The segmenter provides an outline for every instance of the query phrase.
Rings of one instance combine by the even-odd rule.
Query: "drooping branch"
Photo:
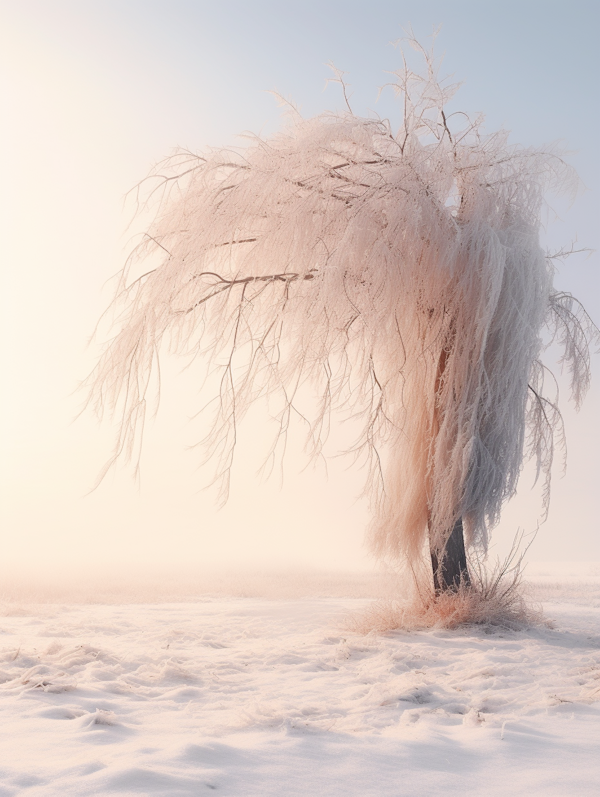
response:
[[[237,285],[241,285],[245,286],[251,283],[259,282],[268,283],[281,282],[289,284],[299,279],[306,280],[314,280],[315,274],[311,272],[301,275],[287,272],[275,274],[256,276],[250,276],[228,280],[215,273],[206,271],[194,276],[191,279],[200,279],[205,276],[212,276],[217,277],[217,282],[213,284],[221,286],[216,290],[204,297],[187,309],[176,311],[179,314],[188,314],[204,303],[208,301],[224,291],[229,290]],[[246,242],[252,240],[248,238]]]

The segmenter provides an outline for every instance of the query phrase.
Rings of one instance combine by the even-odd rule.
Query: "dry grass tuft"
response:
[[[360,614],[353,617],[349,623],[349,628],[358,633],[383,633],[394,630],[415,630],[433,628],[453,629],[463,626],[476,625],[515,630],[547,623],[540,607],[528,601],[522,581],[523,559],[529,545],[520,553],[522,538],[518,534],[507,558],[489,569],[481,558],[475,558],[470,561],[471,586],[462,583],[458,589],[435,595],[431,586],[426,590],[417,588],[414,595],[409,598],[376,601]]]

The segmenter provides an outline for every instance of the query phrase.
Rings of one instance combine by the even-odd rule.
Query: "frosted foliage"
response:
[[[226,494],[237,425],[252,402],[267,395],[278,421],[276,437],[285,436],[301,392],[309,385],[318,399],[308,420],[311,452],[320,456],[332,408],[358,419],[362,432],[350,452],[370,463],[369,489],[375,510],[370,539],[375,553],[388,558],[418,558],[428,534],[432,547],[441,551],[457,517],[464,517],[467,544],[484,549],[504,501],[514,493],[525,452],[532,454],[548,478],[559,415],[554,403],[543,397],[542,328],[549,324],[570,368],[575,398],[579,401],[588,383],[588,344],[593,328],[570,296],[552,291],[553,266],[538,243],[543,194],[575,180],[554,149],[518,148],[507,143],[507,132],[483,135],[482,120],[443,112],[456,87],[437,83],[433,61],[426,55],[426,76],[400,71],[395,86],[405,110],[403,126],[395,134],[386,120],[358,117],[350,111],[305,120],[293,111],[283,131],[267,140],[252,138],[245,148],[196,154],[180,152],[159,166],[150,193],[161,198],[155,223],[135,255],[162,254],[161,265],[129,284],[127,268],[116,299],[118,330],[92,377],[96,406],[123,413],[116,454],[134,452],[144,418],[146,396],[165,334],[173,351],[203,355],[220,373],[218,412],[207,446]]]

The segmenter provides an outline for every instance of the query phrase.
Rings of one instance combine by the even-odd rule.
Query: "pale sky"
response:
[[[122,265],[128,249],[130,209],[122,203],[126,192],[177,145],[194,149],[230,143],[244,130],[267,135],[278,128],[280,112],[268,89],[294,99],[306,117],[343,104],[335,85],[324,89],[330,61],[347,73],[355,113],[400,117],[390,91],[377,103],[377,90],[401,62],[392,44],[409,24],[423,43],[439,24],[438,54],[446,53],[443,70],[464,84],[452,104],[471,113],[485,112],[489,131],[506,126],[515,144],[534,145],[562,139],[585,187],[572,205],[553,198],[545,235],[548,245],[598,248],[600,172],[597,49],[598,5],[595,1],[413,2],[306,0],[299,2],[195,2],[179,0],[0,1],[0,60],[3,122],[0,127],[2,294],[2,525],[4,566],[93,566],[136,562],[200,565],[292,565],[358,569],[370,566],[362,541],[369,512],[357,498],[362,477],[334,459],[327,481],[322,470],[304,472],[300,449],[290,455],[283,490],[276,479],[264,485],[253,475],[260,464],[251,457],[259,430],[249,429],[236,466],[230,505],[216,513],[211,493],[201,492],[200,453],[189,448],[202,434],[199,425],[188,420],[199,404],[192,372],[180,377],[177,362],[167,363],[163,409],[147,433],[139,488],[123,467],[87,496],[110,450],[111,430],[87,415],[75,421],[83,396],[74,390],[93,366],[99,348],[86,347],[97,319],[112,297],[108,280]],[[550,519],[541,527],[529,557],[538,560],[600,560],[600,523],[597,509],[600,439],[600,367],[596,356],[594,385],[581,412],[575,416],[562,392],[569,450],[567,475],[560,479],[560,462],[555,469]],[[597,324],[600,320],[600,280],[597,255],[572,257],[557,276],[557,284],[581,298]],[[533,531],[540,508],[538,492],[530,492],[531,473],[525,473],[519,497],[508,508],[493,538],[502,550],[518,528]]]

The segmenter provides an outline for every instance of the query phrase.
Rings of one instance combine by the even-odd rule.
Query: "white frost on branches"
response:
[[[178,154],[161,164],[152,193],[160,193],[160,211],[137,255],[163,254],[161,265],[128,285],[127,268],[117,295],[118,331],[91,377],[95,407],[123,413],[115,456],[132,451],[142,428],[148,390],[165,335],[176,352],[195,350],[220,370],[219,412],[207,446],[226,494],[238,423],[250,405],[262,396],[279,398],[278,433],[285,436],[299,390],[309,383],[319,399],[308,432],[315,455],[322,450],[331,409],[345,410],[360,419],[362,432],[352,452],[368,454],[374,510],[371,542],[378,555],[418,558],[428,533],[432,547],[441,551],[456,519],[463,516],[468,543],[485,550],[489,530],[497,523],[503,502],[514,494],[525,454],[534,457],[548,481],[559,414],[555,402],[544,397],[544,367],[540,360],[544,325],[562,346],[577,404],[589,382],[589,343],[596,330],[573,297],[553,290],[553,267],[538,243],[543,192],[571,186],[575,178],[554,148],[520,148],[508,144],[506,131],[484,136],[481,121],[443,110],[457,88],[438,82],[433,58],[425,51],[426,74],[417,76],[406,67],[396,75],[396,90],[404,106],[404,122],[396,133],[385,120],[358,117],[349,110],[305,120],[294,114],[282,132],[266,140],[255,138],[243,149]]]

